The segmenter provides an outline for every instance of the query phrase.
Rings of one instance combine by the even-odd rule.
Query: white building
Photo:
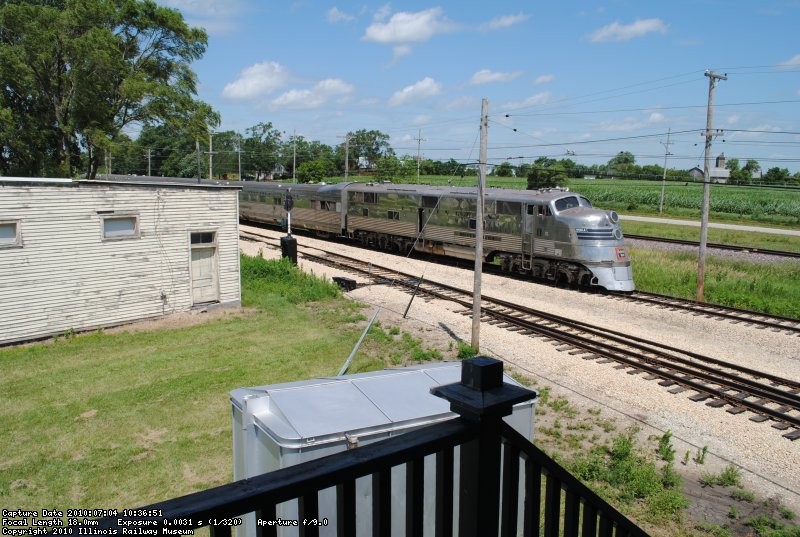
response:
[[[192,184],[159,184],[0,177],[0,345],[63,333],[111,326],[212,305],[240,305],[238,229],[238,187]]]

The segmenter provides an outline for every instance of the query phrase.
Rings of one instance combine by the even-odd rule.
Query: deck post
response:
[[[462,445],[460,450],[459,537],[482,537],[497,536],[499,531],[501,456],[501,426],[503,417],[511,414],[513,405],[536,398],[536,392],[503,382],[503,363],[485,356],[463,361],[461,382],[432,388],[431,393],[449,401],[451,410],[478,428],[477,439]]]

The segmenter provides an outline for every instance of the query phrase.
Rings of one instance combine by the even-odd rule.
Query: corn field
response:
[[[755,219],[770,216],[782,217],[800,223],[800,190],[788,190],[718,185],[712,185],[710,200],[710,211],[751,217]],[[658,208],[661,192],[661,184],[656,182],[630,181],[591,181],[578,180],[570,182],[570,188],[585,195],[596,205],[601,207],[605,204],[614,204],[616,208],[632,210],[639,208]],[[702,205],[702,184],[678,182],[667,184],[664,201],[665,210],[678,209],[700,210]]]

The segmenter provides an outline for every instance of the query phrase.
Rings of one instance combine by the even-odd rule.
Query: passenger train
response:
[[[354,182],[328,185],[240,182],[240,217],[244,220],[284,226],[287,222],[287,197],[293,202],[290,218],[291,227],[310,231],[322,237],[342,236],[374,248],[405,252],[412,250],[465,259],[475,259],[477,188]],[[634,290],[631,265],[616,212],[597,209],[582,195],[559,189],[538,191],[501,189],[485,189],[483,254],[485,262],[499,264],[503,270],[568,284],[601,287],[610,291],[629,292]]]

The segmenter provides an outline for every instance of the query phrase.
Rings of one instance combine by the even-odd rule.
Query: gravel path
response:
[[[709,453],[706,462],[697,472],[717,473],[733,463],[742,470],[745,488],[765,497],[777,496],[797,514],[800,509],[800,441],[790,442],[766,422],[758,424],[750,421],[743,415],[735,415],[688,400],[693,393],[672,394],[656,383],[614,368],[613,364],[602,364],[560,352],[551,344],[483,323],[481,327],[481,353],[497,358],[543,384],[551,386],[554,396],[566,396],[577,407],[602,407],[604,413],[641,426],[643,436],[671,431],[678,459],[688,450],[693,454],[707,445]],[[577,293],[484,274],[483,294],[662,342],[795,380],[800,379],[800,338],[605,297]],[[452,304],[426,301],[417,297],[409,310],[412,334],[444,349],[453,338],[469,342],[471,338],[471,318],[455,312],[461,308]],[[320,241],[307,237],[296,237],[301,247],[340,248],[343,254],[362,258],[368,255],[373,262],[465,288],[472,288],[472,271],[437,265]],[[386,286],[367,285],[367,280],[356,278],[360,286],[347,295],[365,303],[380,307],[384,325],[404,326],[402,316],[410,295]],[[354,275],[300,259],[301,268],[326,277]],[[261,247],[251,242],[241,241],[241,248],[247,254],[256,255]],[[241,230],[267,234],[276,239],[283,234],[242,225]],[[263,247],[264,257],[278,257],[280,251]]]

